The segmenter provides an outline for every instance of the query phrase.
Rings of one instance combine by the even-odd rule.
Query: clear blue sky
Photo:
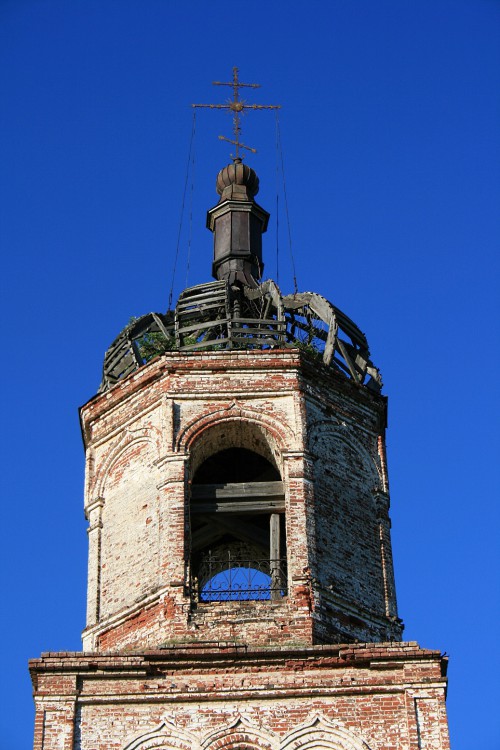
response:
[[[499,748],[498,691],[498,356],[500,3],[496,0],[347,0],[254,2],[246,4],[156,0],[0,0],[0,238],[3,262],[2,472],[3,540],[1,748],[23,750],[31,746],[33,714],[26,660],[46,650],[78,650],[84,622],[87,542],[83,514],[83,452],[76,409],[96,393],[104,351],[131,316],[167,308],[191,128],[191,102],[220,101],[225,92],[211,86],[211,80],[228,80],[233,65],[240,66],[242,80],[263,84],[251,100],[282,104],[281,123],[291,227],[299,289],[319,291],[352,317],[368,336],[374,362],[381,368],[389,401],[388,441],[396,579],[406,638],[450,653],[449,717],[454,750]],[[205,211],[215,203],[215,172],[227,163],[229,148],[217,140],[218,133],[230,135],[230,117],[205,110],[198,113],[194,163],[191,258],[187,274],[188,221],[184,221],[174,299],[183,287],[210,279],[211,237],[205,226]],[[274,114],[248,115],[243,139],[260,150],[249,161],[261,178],[260,203],[273,214],[264,249],[267,274],[276,277],[276,161]],[[279,281],[284,292],[292,291],[284,218],[281,213]]]

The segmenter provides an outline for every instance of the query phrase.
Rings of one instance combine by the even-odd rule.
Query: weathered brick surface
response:
[[[295,350],[165,354],[81,408],[86,452],[85,510],[89,521],[88,608],[83,653],[48,653],[30,663],[36,707],[35,750],[313,750],[449,750],[445,707],[446,659],[413,643],[400,642],[402,626],[397,614],[391,551],[388,484],[384,448],[386,399],[360,387]],[[196,602],[190,590],[190,487],[198,467],[215,452],[234,447],[248,449],[263,456],[278,469],[284,486],[288,575],[287,596],[271,601]]]
[[[86,505],[90,525],[88,611],[84,647],[98,650],[152,648],[177,640],[238,638],[255,644],[332,642],[346,639],[377,640],[401,637],[394,592],[387,507],[382,514],[375,494],[388,496],[382,458],[385,423],[385,400],[309,360],[296,350],[166,354],[81,409],[87,452]],[[280,471],[286,490],[286,521],[289,597],[272,605],[192,607],[189,595],[189,483],[196,469],[210,454],[234,446],[248,448],[268,458]]]
[[[349,750],[421,750],[445,750],[449,747],[444,702],[446,684],[444,659],[436,652],[420,649],[415,643],[312,646],[306,649],[253,649],[236,645],[188,646],[135,655],[73,654],[46,655],[30,664],[37,691],[38,716],[45,712],[45,742],[35,744],[35,750],[69,747],[67,738],[72,734],[75,748],[82,750],[169,748],[255,748],[283,750],[315,746]],[[72,676],[77,693],[62,678]]]

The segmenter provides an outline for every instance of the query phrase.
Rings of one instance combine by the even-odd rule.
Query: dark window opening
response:
[[[201,602],[215,601],[278,600],[286,594],[286,553],[284,492],[279,472],[265,457],[246,449],[230,448],[210,456],[196,471],[191,488],[190,514],[191,532],[191,589],[194,599]]]
[[[266,458],[250,450],[239,448],[230,448],[221,451],[209,457],[198,469],[193,480],[193,484],[207,484],[276,481],[282,481],[279,472]]]

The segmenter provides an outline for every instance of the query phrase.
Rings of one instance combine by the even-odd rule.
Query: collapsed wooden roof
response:
[[[274,281],[268,280],[254,288],[231,285],[226,278],[189,288],[181,293],[175,309],[164,314],[151,313],[131,321],[113,342],[105,354],[100,392],[105,391],[156,356],[168,351],[185,351],[247,349],[265,349],[299,347],[356,383],[379,391],[382,384],[379,371],[370,360],[367,339],[355,323],[321,295],[310,292],[299,293],[283,296]]]

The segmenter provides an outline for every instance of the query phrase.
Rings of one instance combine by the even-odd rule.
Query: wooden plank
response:
[[[233,500],[199,500],[191,502],[191,513],[194,514],[202,513],[206,514],[211,513],[240,513],[238,514],[276,513],[285,512],[285,503],[284,499],[271,500],[268,498],[252,498],[247,500],[243,499],[239,501]]]
[[[224,319],[225,313],[225,305],[214,304],[206,307],[204,310],[190,310],[180,313],[177,317],[178,322],[183,325],[187,322],[188,323],[193,320],[199,320],[200,322],[206,322],[219,320],[221,315]],[[218,317],[216,317],[212,314],[208,317],[208,310],[214,310],[218,311]]]
[[[187,335],[194,332],[199,331],[201,332],[207,329],[220,327],[222,328],[227,321],[224,319],[218,319],[216,320],[211,320],[205,323],[201,321],[197,322],[195,325],[185,326],[179,327],[179,335]]]
[[[226,295],[226,291],[223,287],[222,289],[212,290],[207,290],[203,292],[197,292],[196,294],[188,295],[184,295],[179,298],[179,302],[184,306],[188,304],[194,304],[200,300],[220,299],[224,299]]]
[[[350,371],[346,364],[340,359],[338,357],[338,352],[336,351],[332,360],[332,365],[334,366],[344,374],[348,377],[352,376],[351,375]]]
[[[270,560],[279,560],[280,556],[280,514],[274,513],[270,517]]]
[[[233,332],[239,335],[250,334],[259,336],[266,335],[277,335],[281,333],[277,326],[276,327],[262,326],[236,326],[233,324],[232,328]]]
[[[177,305],[176,310],[176,315],[184,315],[191,311],[198,311],[216,306],[224,307],[226,299],[224,295],[218,296],[211,295],[203,299],[193,298]]]
[[[260,337],[257,339],[254,337],[232,336],[231,339],[235,344],[245,344],[248,346],[256,346],[267,345],[271,347],[275,347],[279,343],[281,344],[284,338],[283,334],[279,335],[277,334],[276,338],[266,338]]]
[[[191,489],[191,496],[192,500],[205,499],[216,499],[249,498],[259,497],[260,498],[282,498],[284,492],[283,483],[279,481],[270,481],[268,482],[249,482],[235,483],[213,484],[192,484]]]
[[[273,318],[261,318],[257,317],[251,318],[233,317],[232,320],[233,324],[244,324],[265,325],[269,325],[273,327],[282,326],[284,322]]]
[[[344,344],[340,338],[337,338],[337,345],[348,366],[351,375],[355,382],[360,382],[360,376],[357,371],[350,357]]]
[[[309,303],[311,293],[297,293],[292,295],[287,295],[283,297],[283,304],[285,309],[296,310],[300,308]]]
[[[367,350],[368,346],[367,340],[365,336],[355,323],[337,308],[334,308],[335,310],[337,320],[341,330],[347,334],[353,341]]]
[[[194,344],[188,345],[182,345],[179,347],[181,351],[186,351],[207,350],[213,346],[221,347],[222,345],[230,342],[230,339],[226,337],[227,338],[208,338]]]
[[[327,332],[324,330],[308,323],[307,321],[294,318],[293,320],[289,320],[290,326],[298,328],[306,333],[311,337],[311,335],[324,341],[326,341],[327,337]]]
[[[312,293],[310,299],[309,306],[313,313],[314,313],[329,326],[331,320],[334,316],[334,311],[332,305],[327,299],[316,293]]]
[[[270,564],[271,586],[271,599],[275,600],[281,598],[280,588],[281,590],[280,559],[280,514],[273,513],[270,517]]]
[[[220,281],[205,282],[186,289],[181,293],[180,297],[190,294],[197,293],[198,290],[215,289],[225,287],[227,282],[224,280]]]
[[[185,302],[185,300],[194,299],[209,295],[214,296],[217,294],[223,294],[226,290],[226,282],[224,281],[219,283],[199,285],[183,291],[179,297],[179,301]]]
[[[328,333],[323,354],[323,360],[325,364],[329,366],[331,363],[334,355],[336,342],[337,332],[337,324],[335,318],[333,317],[329,325]]]

